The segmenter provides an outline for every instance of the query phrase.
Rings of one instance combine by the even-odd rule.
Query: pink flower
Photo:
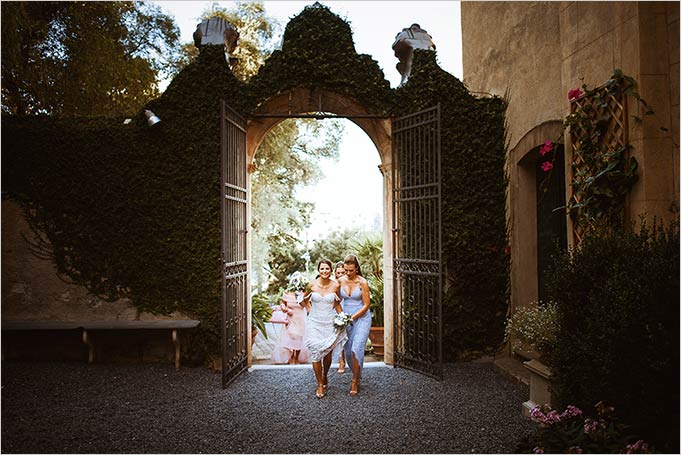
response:
[[[552,151],[554,146],[553,147],[553,143],[549,140],[546,140],[544,144],[540,150],[540,155],[543,156]]]
[[[585,419],[584,429],[584,433],[587,434],[591,433],[597,430],[598,426],[598,422],[590,418]]]
[[[572,405],[568,405],[568,406],[565,411],[561,414],[561,417],[576,417],[582,415],[582,411],[578,408]]]
[[[546,420],[548,424],[551,424],[556,423],[560,421],[560,416],[558,412],[554,410],[551,410],[546,416]]]
[[[583,95],[583,92],[581,88],[577,88],[570,90],[568,93],[568,97],[569,101],[573,101],[573,100],[577,99]]]
[[[553,169],[553,165],[551,162],[547,161],[541,164],[541,169],[545,172],[547,172]]]
[[[533,450],[533,453],[538,454],[543,454],[545,453],[543,449],[539,447],[535,447]]]
[[[642,440],[638,440],[633,444],[629,444],[626,446],[627,452],[626,451],[627,454],[638,453],[649,453],[649,447],[647,443]]]

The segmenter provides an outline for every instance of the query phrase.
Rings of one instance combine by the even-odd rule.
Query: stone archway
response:
[[[392,224],[392,192],[391,119],[374,115],[362,105],[352,98],[324,89],[295,88],[277,94],[259,105],[249,117],[246,134],[246,148],[248,172],[247,179],[249,195],[251,191],[251,173],[255,170],[252,163],[259,146],[272,128],[285,119],[300,117],[311,113],[329,115],[350,120],[357,125],[369,136],[376,148],[381,160],[380,169],[383,176],[383,235],[384,307],[384,328],[385,346],[384,363],[393,364],[393,280],[392,265],[393,261],[391,228]],[[249,202],[248,211],[248,226],[251,218]]]

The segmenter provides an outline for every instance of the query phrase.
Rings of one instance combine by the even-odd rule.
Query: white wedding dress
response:
[[[311,297],[311,310],[307,318],[305,338],[304,343],[312,355],[310,359],[313,362],[321,361],[329,352],[333,352],[333,357],[336,358],[342,351],[347,340],[346,329],[339,329],[334,326],[334,319],[337,314],[334,308],[334,304],[337,299],[336,293],[331,293],[324,296],[316,292],[312,292]]]

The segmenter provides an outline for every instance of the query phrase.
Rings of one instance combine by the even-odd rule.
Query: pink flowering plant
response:
[[[595,414],[588,417],[576,406],[570,405],[562,412],[553,409],[548,405],[537,406],[531,410],[530,415],[531,419],[539,424],[539,428],[530,443],[532,453],[651,453],[651,447],[644,441],[627,433],[629,427],[617,422],[614,412],[614,408],[600,402],[595,405]]]

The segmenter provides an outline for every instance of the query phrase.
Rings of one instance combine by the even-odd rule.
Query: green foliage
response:
[[[434,53],[416,51],[410,83],[397,90],[391,90],[375,60],[355,53],[349,25],[324,7],[313,4],[289,22],[281,51],[274,51],[259,72],[246,85],[228,69],[221,46],[206,46],[195,60],[176,75],[163,95],[145,105],[163,120],[152,128],[147,127],[141,110],[130,125],[122,125],[122,119],[86,119],[67,121],[2,117],[2,190],[23,203],[31,223],[46,236],[60,271],[107,298],[129,297],[139,309],[166,314],[178,310],[203,321],[187,342],[188,361],[198,362],[219,351],[220,327],[220,99],[246,116],[271,96],[295,87],[324,88],[362,103],[371,113],[389,116],[409,113],[442,103],[443,257],[446,265],[445,336],[448,359],[456,358],[471,350],[493,349],[503,341],[508,265],[505,247],[504,103],[497,98],[479,100],[471,96],[460,81],[437,67]],[[304,270],[303,246],[286,226],[268,234],[272,281],[267,291],[276,292],[292,272]],[[295,221],[307,223],[305,209],[298,206]],[[346,255],[328,251],[335,261]],[[302,160],[299,168],[307,168],[309,162]],[[297,157],[311,157],[303,150]]]
[[[344,259],[349,254],[354,253],[353,244],[357,238],[360,238],[363,234],[360,230],[356,229],[346,229],[342,231],[334,231],[330,233],[324,238],[315,240],[310,249],[310,253],[311,263],[316,265],[322,259],[326,258],[335,263]]]
[[[370,309],[372,316],[372,326],[377,327],[384,327],[384,280],[382,276],[371,275],[367,278],[370,292]]]
[[[663,450],[678,451],[679,353],[679,237],[678,225],[664,229],[660,226],[647,227],[644,223],[639,232],[619,232],[606,236],[588,236],[579,247],[558,257],[549,275],[549,295],[558,303],[560,326],[554,351],[553,384],[555,395],[562,406],[571,403],[583,408],[601,399],[615,406],[622,419],[648,440]]]
[[[300,14],[292,18],[286,26],[281,50],[275,50],[255,77],[250,81],[253,98],[253,109],[262,101],[284,91],[297,87],[322,88],[348,97],[359,102],[375,114],[389,114],[393,98],[393,93],[377,62],[367,55],[356,53],[349,24],[318,3],[304,8]]]
[[[567,210],[571,217],[579,222],[585,232],[600,231],[607,229],[622,229],[624,225],[624,209],[625,197],[638,179],[637,171],[638,163],[634,157],[629,157],[630,145],[614,148],[604,141],[609,125],[613,122],[613,115],[609,109],[601,109],[601,106],[607,106],[610,98],[625,94],[634,96],[645,108],[646,116],[654,113],[636,91],[636,82],[633,78],[623,75],[620,69],[616,71],[603,87],[592,89],[583,84],[584,96],[589,102],[579,103],[573,99],[573,111],[564,120],[564,127],[570,129],[574,146],[573,161],[585,163],[574,172],[571,184],[573,189],[571,197],[567,204]]]
[[[106,116],[133,115],[142,105],[158,95],[157,79],[160,74],[168,74],[179,57],[179,30],[172,19],[161,12],[158,6],[143,2],[2,2],[2,110],[20,115],[33,114],[48,114],[66,116]]]
[[[267,295],[259,293],[252,296],[251,301],[252,328],[257,328],[262,334],[264,338],[268,338],[265,324],[271,319],[273,311],[270,299]]]
[[[305,251],[302,244],[298,239],[283,231],[279,231],[269,236],[268,241],[270,246],[269,267],[271,278],[267,290],[268,293],[273,294],[279,292],[286,287],[290,275],[297,271],[304,271],[306,263],[303,255]]]
[[[353,241],[352,246],[355,254],[359,259],[362,272],[365,277],[372,277],[382,278],[383,274],[383,243],[381,233],[374,233],[371,235],[365,235],[363,239]]]
[[[295,237],[308,225],[312,204],[296,200],[295,194],[296,188],[316,182],[322,176],[317,157],[337,157],[340,139],[343,128],[341,123],[336,120],[322,122],[311,120],[287,120],[278,124],[267,134],[254,159],[253,163],[255,170],[251,176],[252,198],[251,203],[252,249],[251,253],[252,267],[256,274],[258,290],[265,289],[272,275],[268,263],[270,255],[270,236],[283,232]]]
[[[468,351],[491,352],[504,341],[504,325],[508,302],[508,289],[509,257],[504,253],[507,242],[505,219],[505,195],[507,180],[504,170],[505,153],[504,116],[506,105],[499,97],[475,99],[460,81],[437,66],[435,52],[415,51],[409,83],[396,91],[400,112],[404,114],[441,104],[442,196],[443,231],[442,236],[446,278],[443,314],[444,320],[445,358],[451,360],[465,356]]]
[[[201,20],[216,17],[224,18],[233,25],[239,32],[238,44],[232,57],[236,57],[238,61],[233,70],[236,77],[245,82],[249,80],[256,74],[271,52],[272,38],[274,32],[278,25],[274,19],[266,16],[265,8],[262,2],[257,1],[253,2],[240,2],[233,8],[229,9],[221,7],[215,2],[201,14]],[[193,50],[188,49],[189,61],[192,61]]]

